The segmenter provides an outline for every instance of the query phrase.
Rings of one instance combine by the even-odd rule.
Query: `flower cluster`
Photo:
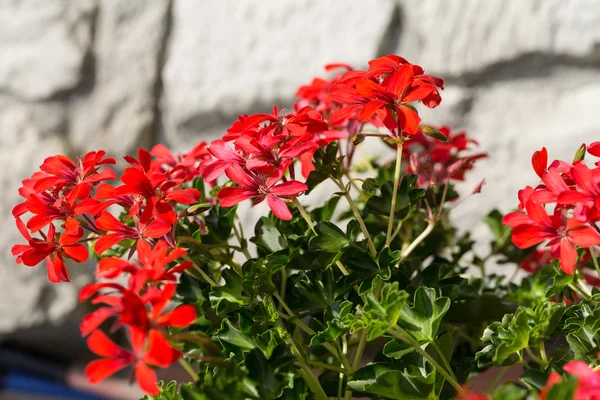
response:
[[[418,175],[418,185],[425,188],[429,186],[446,185],[450,180],[463,181],[466,172],[470,171],[477,160],[488,157],[486,152],[472,153],[473,148],[478,146],[478,142],[467,136],[466,131],[453,134],[450,127],[444,126],[438,130],[447,140],[441,141],[423,134],[410,136],[403,146],[403,155],[410,160],[405,172]]]
[[[596,225],[600,217],[600,188],[599,184],[600,168],[596,166],[592,168],[588,167],[580,155],[572,164],[558,159],[549,164],[547,150],[543,149],[534,153],[532,160],[533,167],[541,182],[535,188],[528,186],[521,190],[518,195],[520,202],[518,208],[525,212],[515,212],[507,214],[503,219],[504,224],[512,227],[512,241],[518,247],[523,249],[538,245],[546,241],[553,257],[560,260],[560,267],[565,273],[573,274],[578,258],[576,246],[586,249],[600,244],[600,234]],[[587,151],[594,156],[600,156],[600,143],[596,142],[587,147]],[[549,207],[550,212],[545,208]],[[590,253],[595,257],[594,252]]]
[[[26,180],[19,192],[25,200],[13,209],[17,227],[28,243],[14,246],[12,250],[18,261],[33,267],[45,258],[50,282],[69,281],[64,258],[81,263],[88,259],[87,241],[98,256],[111,255],[100,260],[97,269],[97,278],[110,279],[129,277],[126,286],[110,282],[90,284],[81,290],[80,301],[91,299],[99,308],[85,317],[80,326],[91,350],[104,358],[93,362],[87,367],[86,374],[92,382],[96,382],[129,365],[134,365],[137,379],[143,389],[149,393],[159,393],[155,373],[151,367],[168,367],[182,355],[171,343],[168,328],[186,328],[196,319],[196,309],[188,304],[165,312],[175,293],[178,275],[192,264],[177,261],[186,255],[186,250],[175,247],[174,229],[181,218],[192,218],[184,207],[199,202],[201,195],[197,189],[184,187],[185,183],[199,175],[201,162],[209,157],[205,143],[201,143],[189,152],[176,156],[159,144],[150,152],[139,150],[137,159],[130,156],[124,157],[130,166],[124,170],[117,187],[106,182],[116,179],[115,173],[105,165],[116,164],[115,158],[106,158],[103,151],[89,153],[75,162],[63,155],[47,158],[36,173]],[[120,348],[98,329],[106,320],[114,318],[113,330],[124,327],[131,341],[133,352]],[[120,208],[117,217],[107,210],[109,206]],[[22,219],[27,212],[32,214],[25,224]],[[128,260],[115,256],[127,254]],[[137,252],[137,260],[130,259]]]
[[[593,247],[600,245],[600,164],[583,161],[586,152],[600,157],[600,142],[579,149],[573,162],[549,161],[545,148],[533,155],[532,163],[541,183],[520,190],[518,211],[504,215],[495,209],[484,218],[495,235],[488,254],[479,255],[468,232],[458,237],[448,205],[460,196],[454,188],[486,153],[477,150],[478,143],[464,132],[422,125],[415,103],[431,108],[439,106],[443,81],[397,55],[389,55],[370,61],[365,71],[343,64],[325,66],[330,75],[300,87],[291,112],[274,107],[272,112],[240,116],[220,139],[198,145],[184,154],[175,154],[162,144],[126,157],[127,166],[119,177],[109,167],[117,162],[102,151],[91,152],[74,161],[64,156],[49,157],[19,190],[24,200],[13,209],[16,224],[26,242],[12,247],[17,262],[33,267],[45,259],[50,282],[70,281],[65,262],[97,258],[96,281],[83,287],[78,298],[95,306],[81,321],[80,331],[97,358],[84,370],[90,381],[98,382],[130,366],[133,378],[146,393],[158,397],[309,399],[345,398],[484,399],[552,399],[569,392],[578,400],[599,398],[597,359],[600,293],[587,285],[600,286],[600,270]],[[468,379],[493,367],[523,364],[527,385],[503,383],[493,395],[470,390]],[[497,256],[534,274],[519,284],[485,273],[486,261]],[[258,220],[253,235],[246,236],[235,206],[244,201],[267,204],[272,212]],[[396,155],[353,165],[355,150],[366,140],[383,140]],[[321,206],[305,210],[299,197],[327,180],[338,188]],[[158,384],[157,370],[179,362],[191,376],[190,383]],[[552,371],[565,371],[564,375],[552,374],[544,390],[538,379]],[[560,260],[560,268],[545,268],[556,259]],[[566,343],[559,354],[553,350],[556,343]],[[467,276],[475,266],[483,276]],[[114,333],[128,339],[119,344]]]

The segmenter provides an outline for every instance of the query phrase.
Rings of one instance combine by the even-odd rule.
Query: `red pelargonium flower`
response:
[[[437,184],[445,184],[450,180],[463,181],[466,173],[471,170],[476,161],[488,157],[486,152],[473,153],[472,150],[479,144],[476,140],[469,138],[465,132],[453,133],[449,127],[443,126],[438,129],[448,140],[444,142],[429,137],[421,132],[411,136],[404,144],[402,149],[405,159],[409,160],[406,173],[418,175],[418,183],[420,187],[426,187]]]
[[[591,169],[582,162],[579,162],[570,169],[570,176],[576,186],[575,188],[562,190],[558,195],[557,200],[558,204],[563,205],[572,205],[577,206],[575,212],[576,217],[582,221],[594,221],[599,218],[598,211],[600,208],[600,168]]]
[[[135,377],[141,389],[148,394],[155,395],[160,393],[155,372],[151,367],[159,367],[166,368],[178,360],[181,355],[179,351],[170,346],[168,342],[158,330],[151,330],[147,339],[134,329],[130,329],[133,351],[127,350],[117,345],[99,330],[94,331],[87,340],[88,346],[92,352],[104,358],[90,362],[85,369],[85,374],[91,383],[97,383],[128,366],[134,366]]]
[[[226,171],[231,165],[238,164],[245,165],[245,157],[239,152],[238,152],[229,146],[222,140],[214,140],[209,146],[208,150],[215,159],[207,159],[201,164],[200,169],[203,178],[208,182],[214,181]]]
[[[208,146],[206,142],[200,142],[188,152],[179,154],[173,154],[167,147],[162,144],[158,144],[153,147],[150,153],[154,158],[152,168],[158,170],[167,166],[171,169],[178,167],[177,172],[173,174],[173,178],[180,178],[184,180],[191,180],[200,174],[199,167],[200,162],[210,157],[208,150]]]
[[[77,223],[74,217],[85,213],[88,205],[97,203],[93,200],[89,199],[91,187],[88,183],[82,183],[64,195],[56,198],[43,194],[39,194],[30,195],[25,202],[26,210],[34,214],[27,222],[27,227],[33,234],[47,225],[58,219],[65,220],[70,220],[72,225]],[[79,200],[85,200],[78,203]]]
[[[563,370],[570,375],[575,376],[578,378],[575,394],[572,399],[575,400],[600,400],[600,371],[594,371],[587,363],[580,361],[570,361],[564,365]],[[548,393],[554,385],[562,381],[562,377],[557,372],[553,372],[548,379],[546,386],[542,390],[540,394],[540,399],[545,400],[547,397]]]
[[[103,151],[93,151],[88,153],[83,157],[74,162],[68,157],[60,155],[46,158],[40,168],[47,176],[36,181],[34,188],[38,193],[46,190],[53,189],[57,191],[61,190],[65,187],[73,188],[82,184],[96,184],[102,181],[115,179],[115,173],[111,169],[106,168],[99,172],[100,167],[109,164],[116,164],[116,160],[111,157],[104,158],[106,153]]]
[[[160,201],[173,201],[184,204],[192,204],[198,202],[201,196],[198,190],[192,188],[184,189],[179,188],[183,181],[180,179],[170,179],[179,169],[183,169],[183,167],[176,166],[168,172],[163,172],[152,166],[149,153],[143,149],[138,150],[139,161],[126,155],[125,159],[134,167],[130,168],[126,168],[121,178],[124,185],[118,187],[116,193],[120,195],[125,194],[138,194],[147,199],[155,197]]]
[[[169,248],[165,241],[159,240],[153,248],[147,241],[139,240],[136,247],[137,251],[138,261],[128,261],[121,258],[111,257],[104,258],[100,260],[97,270],[97,275],[102,278],[114,279],[123,274],[130,274],[129,288],[136,293],[149,281],[156,282],[177,280],[176,274],[181,272],[190,267],[193,263],[189,262],[180,263],[170,268],[170,264],[187,253],[186,249],[180,248],[176,248],[169,252]]]
[[[67,227],[67,230],[75,234],[64,233],[57,236],[56,229],[53,224],[50,224],[47,235],[42,233],[42,239],[32,238],[19,218],[16,218],[17,225],[21,233],[28,241],[27,245],[17,244],[12,247],[12,254],[17,256],[17,263],[22,263],[28,266],[35,266],[45,259],[47,267],[48,279],[55,284],[61,281],[70,282],[69,277],[65,265],[63,257],[68,257],[80,263],[86,261],[88,257],[88,251],[86,247],[79,242],[83,233],[81,228],[77,227]]]
[[[279,109],[275,106],[271,114],[255,114],[244,119],[243,126],[244,132],[256,132],[259,125],[269,121],[269,124],[265,133],[272,135],[295,136],[300,136],[306,133],[316,133],[324,131],[328,129],[328,125],[323,119],[321,114],[309,106],[303,108],[294,113],[288,114],[283,117],[279,116]]]
[[[339,121],[347,119],[351,114],[358,110],[358,118],[362,121],[368,121],[376,113],[389,130],[398,129],[412,135],[417,133],[420,120],[417,111],[407,103],[422,101],[424,105],[431,108],[437,106],[441,100],[437,88],[441,88],[443,83],[441,79],[422,75],[422,68],[408,63],[403,58],[386,58],[378,62],[387,66],[383,69],[376,63],[370,73],[362,73],[355,71],[348,72],[329,89],[330,100],[347,105],[331,116],[330,123],[335,124]]]
[[[312,133],[306,133],[299,136],[293,137],[289,140],[285,141],[280,137],[266,135],[259,138],[255,138],[247,136],[243,136],[236,140],[235,145],[246,153],[250,155],[245,165],[250,171],[259,170],[267,174],[272,172],[278,166],[287,161],[291,162],[296,158],[307,152],[314,152],[319,146],[314,142]]]
[[[585,248],[600,244],[600,235],[596,229],[573,218],[567,218],[560,214],[549,216],[544,207],[530,199],[526,205],[526,214],[518,212],[510,213],[504,216],[503,221],[505,225],[514,227],[512,231],[512,240],[516,247],[525,249],[546,241],[551,247],[552,254],[560,258],[560,267],[565,273],[573,274],[577,258],[577,252],[574,246],[580,246]]]
[[[253,204],[257,204],[266,199],[268,205],[276,217],[285,220],[290,220],[292,215],[284,201],[281,199],[292,199],[309,188],[305,184],[294,180],[278,183],[281,179],[289,164],[283,164],[278,168],[268,177],[261,173],[248,172],[244,170],[237,164],[233,164],[226,172],[227,176],[241,187],[226,187],[220,190],[218,194],[221,206],[226,207],[231,207],[247,199],[253,199]]]
[[[134,217],[135,227],[131,227],[125,224],[106,211],[102,211],[99,217],[94,221],[97,227],[108,233],[100,237],[96,242],[94,246],[95,251],[100,255],[111,247],[126,239],[132,239],[136,241],[140,239],[144,240],[160,238],[171,230],[172,226],[169,222],[155,218],[150,221],[151,217],[148,217],[146,211],[139,217]]]
[[[79,301],[82,302],[95,295],[92,304],[103,304],[98,309],[85,316],[80,325],[81,335],[86,336],[97,328],[109,318],[118,316],[112,329],[116,329],[123,325],[135,328],[144,333],[154,328],[186,328],[194,322],[197,316],[195,307],[188,304],[181,305],[165,313],[165,308],[173,298],[176,290],[176,284],[172,283],[165,284],[162,288],[148,287],[144,293],[140,294],[115,283],[103,282],[86,285],[80,292]],[[97,294],[100,290],[113,289],[117,291],[107,294]]]

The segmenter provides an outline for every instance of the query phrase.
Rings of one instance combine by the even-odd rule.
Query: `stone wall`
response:
[[[462,225],[484,232],[477,220],[492,206],[508,209],[515,204],[516,189],[535,180],[528,163],[531,153],[545,144],[553,157],[571,157],[578,144],[600,139],[600,2],[593,0],[426,0],[414,1],[372,0],[243,0],[1,0],[0,5],[0,218],[3,228],[0,234],[0,333],[60,320],[76,306],[76,288],[90,278],[82,268],[73,285],[49,285],[43,268],[15,266],[9,247],[19,238],[10,215],[20,180],[28,176],[47,155],[63,152],[72,156],[100,147],[117,156],[163,141],[176,149],[190,148],[197,141],[218,137],[238,114],[270,110],[273,104],[290,106],[296,87],[322,72],[322,65],[336,60],[364,66],[368,59],[388,53],[398,53],[448,81],[440,108],[423,112],[425,121],[467,129],[492,154],[469,179],[468,186],[486,176],[484,191],[456,211]]]

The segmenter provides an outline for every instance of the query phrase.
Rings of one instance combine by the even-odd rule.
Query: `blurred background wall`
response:
[[[516,204],[516,190],[536,181],[528,162],[533,151],[546,145],[552,157],[571,158],[579,144],[600,139],[600,2],[596,0],[371,0],[101,0],[0,0],[0,331],[0,335],[63,320],[75,310],[78,287],[90,279],[84,268],[70,268],[75,284],[48,285],[44,267],[30,268],[15,265],[9,249],[19,240],[10,211],[19,200],[17,192],[21,180],[29,176],[47,156],[61,152],[73,156],[100,147],[116,157],[162,141],[177,150],[191,148],[196,142],[219,137],[240,113],[269,112],[274,103],[286,108],[292,104],[296,87],[323,73],[322,66],[329,62],[347,62],[364,68],[368,59],[395,52],[447,81],[441,107],[421,113],[425,121],[467,130],[491,154],[471,176],[467,186],[487,177],[483,193],[455,211],[460,224],[484,232],[477,221],[493,206],[507,210]],[[37,339],[51,331],[38,331],[32,336]]]

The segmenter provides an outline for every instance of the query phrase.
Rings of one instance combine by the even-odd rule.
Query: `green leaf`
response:
[[[565,314],[566,317],[563,328],[568,333],[566,337],[569,346],[574,353],[575,358],[590,363],[597,359],[597,354],[600,350],[600,308],[592,309],[588,303],[581,303],[570,308]]]
[[[340,196],[333,196],[331,199],[327,200],[323,206],[311,210],[310,214],[313,221],[330,221],[332,218],[335,211],[337,205],[340,199]]]
[[[296,358],[285,344],[281,344],[273,350],[271,357],[267,359],[261,350],[255,348],[247,354],[245,360],[245,365],[248,371],[248,379],[255,383],[258,393],[260,399],[269,400],[274,400],[280,395],[285,387],[291,387],[293,377],[290,373]]]
[[[526,400],[528,393],[527,389],[519,386],[512,382],[508,382],[503,384],[496,389],[493,394],[493,400]]]
[[[494,236],[497,246],[503,247],[507,242],[510,239],[511,227],[504,225],[502,222],[503,215],[496,209],[494,209],[485,216],[482,220],[487,224],[491,231]]]
[[[319,222],[315,227],[318,236],[311,238],[309,242],[309,249],[315,251],[323,251],[333,253],[337,253],[349,243],[344,232],[333,223],[324,221],[325,222]]]
[[[316,346],[326,342],[335,341],[345,332],[347,331],[347,328],[343,321],[346,317],[352,311],[353,305],[350,301],[345,301],[340,304],[335,303],[330,307],[327,308],[324,314],[325,323],[325,327],[317,332],[311,339],[309,346]]]
[[[443,317],[450,307],[450,299],[446,297],[438,297],[435,289],[421,286],[415,292],[412,306],[405,304],[399,319],[399,324],[404,327],[407,331],[419,341],[433,341],[436,335]]]
[[[220,328],[215,335],[220,341],[225,342],[238,348],[244,351],[248,351],[258,347],[258,346],[254,339],[235,328],[228,319],[224,319],[222,323]]]
[[[225,280],[225,285],[212,288],[209,297],[211,306],[218,314],[223,313],[237,309],[239,306],[247,304],[250,302],[250,298],[247,294],[241,277],[235,272],[229,269],[224,269],[221,274]]]
[[[491,365],[507,365],[515,363],[520,357],[517,353],[528,347],[530,335],[531,319],[531,315],[527,308],[520,308],[513,314],[509,314],[505,315],[501,322],[495,322],[485,329],[481,340],[488,345],[476,354],[477,365],[482,368]]]
[[[354,391],[382,397],[388,399],[417,400],[424,400],[432,398],[435,382],[435,372],[426,373],[415,366],[410,366],[403,370],[396,369],[393,365],[384,363],[372,363],[358,370],[355,374],[352,381],[348,382],[348,386]]]
[[[367,340],[370,341],[381,336],[388,330],[396,324],[401,313],[403,307],[408,297],[408,293],[398,289],[398,282],[387,283],[382,286],[380,300],[377,300],[377,291],[380,285],[376,285],[370,292],[366,293],[366,302],[362,308],[358,307],[359,315],[348,314],[344,319],[344,323],[350,328],[350,332],[353,333],[361,329],[367,329]]]
[[[416,187],[417,175],[408,175],[403,177],[397,192],[394,217],[401,220],[406,219],[416,209],[418,202],[425,194],[424,190]],[[380,197],[375,195],[369,198],[365,207],[366,212],[387,216],[389,216],[391,207],[391,203],[393,192],[393,181],[387,181],[382,185]]]
[[[261,217],[255,227],[255,237],[250,240],[257,245],[257,248],[267,254],[281,250],[283,250],[289,246],[285,237],[278,229],[275,225],[275,223],[272,218],[266,217]]]

